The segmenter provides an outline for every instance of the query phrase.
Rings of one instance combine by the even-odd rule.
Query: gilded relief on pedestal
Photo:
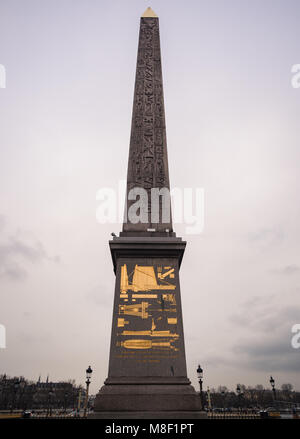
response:
[[[178,342],[180,335],[177,330],[178,316],[177,317],[176,296],[175,267],[169,265],[147,265],[135,264],[130,267],[127,263],[123,263],[120,268],[120,301],[118,307],[118,313],[117,324],[118,330],[116,334],[116,345],[126,357],[126,351],[132,354],[136,351],[137,358],[140,358],[140,353],[143,351],[151,350],[151,354],[147,356],[149,361],[154,358],[166,358],[159,355],[162,351],[167,355],[179,351]],[[134,358],[131,354],[130,358]]]

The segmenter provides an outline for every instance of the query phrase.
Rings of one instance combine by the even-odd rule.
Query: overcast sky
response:
[[[300,321],[300,214],[299,197],[300,175],[300,90],[291,86],[291,66],[300,63],[300,0],[211,0],[201,1],[153,0],[151,4],[141,0],[0,0],[0,63],[6,67],[6,89],[0,89],[0,176],[0,321],[7,329],[7,349],[0,349],[0,372],[34,379],[50,377],[52,381],[72,378],[83,384],[86,366],[93,367],[92,393],[99,389],[107,375],[114,286],[114,275],[108,243],[111,231],[118,233],[122,225],[101,225],[96,221],[97,191],[103,187],[117,188],[119,180],[126,178],[139,25],[139,17],[149,5],[160,17],[161,46],[171,187],[203,187],[205,192],[205,226],[202,235],[185,235],[185,225],[177,225],[174,230],[188,242],[181,270],[181,284],[188,374],[196,387],[196,368],[199,361],[204,369],[204,386],[226,385],[234,390],[237,383],[267,385],[272,373],[278,386],[289,381],[300,390],[300,351],[291,347],[291,327]]]

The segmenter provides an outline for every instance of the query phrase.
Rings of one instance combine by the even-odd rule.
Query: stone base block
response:
[[[114,418],[125,419],[144,418],[142,419],[169,418],[201,418],[205,417],[205,413],[201,411],[201,402],[199,396],[191,385],[183,384],[118,384],[114,385],[104,385],[100,390],[95,400],[94,409],[94,413],[89,417],[93,418],[112,419]]]

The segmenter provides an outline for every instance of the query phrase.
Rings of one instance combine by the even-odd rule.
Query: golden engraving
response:
[[[172,268],[166,272],[162,274],[161,272],[158,272],[158,278],[160,279],[164,279],[169,276],[174,278],[174,268]]]
[[[120,335],[139,335],[155,337],[173,337],[174,339],[179,337],[179,334],[169,332],[171,331],[169,330],[160,330],[156,331],[156,326],[154,322],[154,319],[152,319],[152,326],[151,330],[123,330],[123,331]]]
[[[147,291],[164,289],[175,290],[176,286],[169,283],[164,279],[167,275],[174,271],[174,269],[168,270],[170,271],[162,275],[160,272],[160,278],[165,284],[158,284],[156,278],[155,272],[153,266],[140,266],[136,265],[134,270],[132,282],[129,283],[127,270],[127,266],[125,263],[121,268],[121,274],[120,289],[122,294],[126,293],[129,289],[135,292],[142,291]]]
[[[176,295],[168,293],[166,294],[162,294],[162,300],[168,302],[170,302],[170,304],[175,305],[176,305],[176,301],[175,296]]]
[[[156,298],[158,297],[157,294],[132,294],[132,298],[137,298],[141,299],[144,298],[148,298],[153,299],[151,298]]]
[[[130,339],[132,340],[127,340],[120,342],[116,344],[119,345],[127,349],[150,349],[155,348],[168,349],[172,349],[176,351],[178,351],[178,349],[174,346],[171,344],[176,340],[174,340],[155,342],[151,340],[135,339]]]
[[[155,331],[149,330],[133,331],[135,330],[129,331],[131,330],[125,330],[121,333],[117,335],[138,335],[156,337],[169,337],[178,338],[179,336],[178,334],[174,333],[170,333],[170,331],[168,330]]]
[[[127,324],[129,324],[129,321],[127,321],[123,318],[118,318],[118,321],[117,326],[119,327],[123,327]]]
[[[142,319],[146,319],[150,316],[149,315],[147,310],[149,306],[149,302],[143,302],[139,304],[129,305],[119,305],[119,314],[122,315],[122,314],[127,315],[138,316],[142,318]]]
[[[121,294],[126,293],[128,289],[128,282],[127,267],[125,263],[121,268],[121,279],[120,284],[121,290]]]
[[[168,323],[169,324],[177,324],[177,318],[169,318],[167,319]]]
[[[128,298],[128,294],[120,294],[120,298]]]

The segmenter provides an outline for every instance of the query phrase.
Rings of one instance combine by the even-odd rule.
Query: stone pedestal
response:
[[[193,419],[206,418],[206,413],[201,411],[201,404],[199,395],[190,384],[158,384],[125,384],[111,385],[107,384],[102,387],[96,398],[94,413],[90,415],[91,418],[114,419],[183,419]]]
[[[96,397],[93,418],[117,418],[200,418],[206,416],[201,411],[201,402],[199,396],[191,385],[186,373],[186,367],[179,276],[179,268],[186,243],[175,237],[122,237],[109,241],[116,275],[116,282],[108,378]]]

